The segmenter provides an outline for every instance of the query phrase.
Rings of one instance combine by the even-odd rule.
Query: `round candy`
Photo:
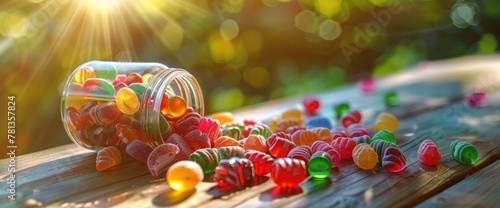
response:
[[[312,176],[316,178],[327,178],[330,173],[332,166],[332,160],[329,154],[325,152],[321,151],[316,151],[311,157],[308,164],[308,173]]]
[[[389,131],[384,129],[376,133],[372,138],[372,142],[376,141],[377,140],[384,140],[389,142],[393,144],[396,144],[396,139],[393,133]]]
[[[163,110],[166,112],[166,117],[174,119],[182,117],[186,112],[187,108],[187,105],[185,101],[182,97],[176,96],[172,96],[174,97],[169,97],[167,101],[167,104]]]
[[[421,163],[427,165],[431,166],[436,164],[440,161],[441,157],[441,155],[438,148],[432,140],[424,140],[419,147],[418,152],[418,156]]]
[[[399,172],[403,170],[406,166],[406,158],[404,154],[398,147],[393,146],[386,148],[382,162],[383,168],[390,172]]]
[[[387,130],[393,132],[397,129],[398,125],[398,119],[393,115],[389,113],[381,113],[377,118],[375,122],[374,127],[375,131],[378,132],[382,130]]]
[[[218,184],[218,186],[225,190],[241,190],[252,185],[254,178],[255,174],[253,165],[251,161],[245,158],[231,158],[229,159],[221,160],[215,171],[214,177],[214,181]]]
[[[311,117],[308,119],[307,120],[305,125],[307,129],[318,128],[316,127],[321,127],[329,129],[333,128],[333,125],[331,121],[328,117],[322,115],[319,115]]]
[[[299,130],[292,135],[292,140],[297,146],[304,145],[308,146],[310,147],[314,142],[318,140],[318,136],[315,132],[307,130]]]
[[[269,153],[273,156],[279,158],[287,157],[288,153],[294,148],[297,146],[291,141],[285,138],[278,136],[277,137],[275,133],[266,141],[266,145],[269,150]]]
[[[332,162],[332,168],[335,167],[336,167],[340,164],[341,158],[339,153],[329,144],[323,141],[318,141],[314,142],[311,148],[313,153],[317,153],[315,152],[321,151],[325,152],[329,154]]]
[[[245,149],[239,146],[228,146],[226,147],[222,147],[218,149],[218,156],[219,160],[228,159],[234,157],[242,157],[245,151]]]
[[[362,124],[358,123],[354,123],[356,124],[352,124],[347,128],[347,132],[349,135],[349,137],[357,137],[366,135],[370,135],[370,133],[367,127]]]
[[[143,83],[141,75],[137,73],[130,73],[126,78],[124,82],[125,84],[129,85],[135,83],[143,84],[141,83]]]
[[[138,111],[140,107],[140,102],[137,96],[134,91],[133,91],[129,88],[121,88],[116,94],[115,101],[116,99],[116,104],[119,110],[123,113],[128,115],[132,115]]]
[[[365,143],[361,143],[354,148],[352,157],[355,164],[360,168],[364,170],[368,170],[373,169],[376,165],[378,161],[378,157],[375,151],[370,145]]]
[[[124,83],[127,78],[128,77],[124,74],[118,74],[112,82],[113,85],[115,86],[119,84],[120,83],[126,84]]]
[[[476,161],[478,156],[478,152],[475,146],[465,141],[456,140],[451,143],[450,149],[450,153],[453,158],[459,162],[463,164],[470,165],[474,164]]]
[[[346,128],[350,125],[356,123],[360,123],[362,118],[362,117],[360,112],[356,110],[352,110],[354,111],[351,111],[342,116],[340,121],[343,127]]]
[[[117,67],[114,65],[108,62],[109,63],[92,63],[91,66],[92,67],[94,68],[95,72],[97,78],[100,78],[108,80],[113,80],[116,78],[117,74]]]
[[[251,135],[247,137],[246,141],[243,146],[245,150],[256,150],[265,153],[268,151],[266,144],[266,141],[263,136],[259,135]]]
[[[320,107],[320,103],[318,99],[314,97],[308,97],[310,96],[306,97],[305,97],[302,102],[303,105],[306,113],[310,115],[315,115],[319,109]]]
[[[99,87],[105,90],[108,94],[109,95],[114,95],[115,93],[115,89],[113,85],[109,82],[106,80],[99,78],[89,78],[84,82],[83,87],[85,89],[89,89],[90,92],[93,86],[94,87]]]
[[[255,171],[255,175],[262,176],[263,176],[271,172],[271,168],[273,164],[274,160],[270,155],[257,151],[249,150],[251,151],[246,151],[243,155],[244,158],[246,158],[252,162]]]
[[[89,114],[92,119],[94,123],[101,125],[109,125],[113,123],[120,117],[121,113],[115,102],[106,102],[106,103],[99,105],[95,105],[89,112]]]
[[[281,187],[297,187],[299,183],[305,180],[307,175],[307,171],[306,164],[302,160],[287,158],[279,158],[274,161],[271,171],[271,180],[276,184]]]
[[[203,149],[199,149],[194,152],[189,156],[189,160],[196,162],[202,169],[204,174],[205,173],[210,173],[214,171],[217,166],[219,161],[218,154],[218,150],[214,148],[205,148]]]
[[[347,159],[352,158],[352,152],[356,145],[356,142],[351,139],[348,137],[340,137],[338,138],[332,142],[331,146],[335,148],[339,153],[342,159]]]
[[[204,176],[202,169],[197,163],[190,161],[180,161],[175,163],[171,166],[167,172],[166,177],[167,182],[171,188],[177,191],[189,191],[194,189],[198,183],[199,183],[203,180]]]
[[[290,151],[288,155],[288,158],[297,159],[302,161],[305,163],[306,167],[307,165],[312,154],[313,154],[311,149],[309,146],[301,145],[303,146],[298,146]]]
[[[74,79],[77,83],[81,84],[85,83],[86,80],[90,78],[95,78],[96,76],[94,69],[91,67],[81,67],[78,72],[74,75]]]

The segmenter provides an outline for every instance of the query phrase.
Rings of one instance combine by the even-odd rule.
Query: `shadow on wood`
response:
[[[156,206],[171,206],[179,203],[189,198],[190,197],[195,193],[196,193],[196,189],[194,189],[190,191],[180,192],[182,191],[177,191],[170,189],[169,190],[154,197],[152,201],[152,204]]]

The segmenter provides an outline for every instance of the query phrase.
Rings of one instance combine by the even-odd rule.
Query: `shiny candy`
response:
[[[220,134],[220,124],[218,120],[214,120],[209,118],[204,117],[202,118],[201,119],[198,128],[200,131],[207,134],[212,145],[215,141],[215,140],[219,138]]]
[[[267,140],[266,141],[266,145],[271,155],[278,158],[282,158],[287,157],[288,153],[294,148],[297,146],[291,141],[292,140],[286,139],[287,135],[283,133],[279,133],[284,135],[283,137],[278,134],[274,134]]]
[[[349,137],[357,137],[366,135],[370,135],[370,132],[367,127],[362,124],[358,123],[354,124],[352,124],[347,128],[347,132],[349,135]]]
[[[239,146],[239,145],[238,141],[231,137],[227,136],[220,136],[214,143],[214,147],[217,148],[218,148],[226,146]]]
[[[375,131],[378,132],[385,129],[386,130],[393,132],[397,129],[398,125],[398,119],[393,115],[389,113],[381,113],[377,118],[375,122],[374,127]]]
[[[308,164],[308,174],[316,178],[327,178],[330,173],[332,166],[332,160],[329,154],[325,152],[321,151],[316,151],[311,157]]]
[[[308,162],[310,158],[313,153],[310,147],[309,146],[301,145],[303,146],[298,146],[290,151],[288,155],[288,158],[297,159],[303,161],[307,167]]]
[[[348,159],[352,158],[352,152],[356,145],[356,142],[351,139],[347,137],[340,137],[338,138],[332,142],[331,146],[336,149],[339,153],[342,159]]]
[[[185,114],[185,115],[175,122],[174,129],[175,129],[175,133],[182,135],[186,134],[194,130],[198,130],[198,127],[201,120],[201,115],[196,112],[190,112]]]
[[[406,158],[404,154],[399,148],[393,146],[386,149],[385,152],[384,156],[382,160],[382,165],[387,171],[392,172],[399,172],[403,170],[406,166]]]
[[[397,106],[398,104],[398,98],[396,92],[389,92],[384,95],[384,100],[386,105],[389,106]]]
[[[340,121],[343,127],[346,128],[350,125],[356,123],[360,123],[362,118],[362,117],[360,112],[356,110],[352,110],[354,111],[351,111],[342,116]]]
[[[204,174],[205,173],[209,173],[214,172],[219,162],[218,154],[218,150],[214,148],[206,148],[202,149],[199,149],[195,151],[189,156],[189,160],[196,162],[202,169]]]
[[[110,147],[106,147],[102,149],[97,153],[96,164],[96,169],[100,172],[112,167],[115,166],[119,165],[121,162],[121,156],[120,152],[117,147],[112,146]]]
[[[79,111],[72,107],[67,107],[66,110],[66,123],[70,130],[73,130],[80,131],[82,126],[82,119],[81,119]]]
[[[130,73],[126,78],[124,82],[125,84],[130,85],[130,84],[137,83],[142,84],[143,81],[141,75],[137,73]]]
[[[307,130],[299,130],[292,135],[292,140],[297,146],[304,145],[308,146],[310,147],[313,143],[314,142],[318,140],[318,136],[315,132]]]
[[[169,97],[167,101],[167,104],[163,110],[164,110],[167,117],[173,119],[179,118],[183,116],[186,112],[187,108],[187,105],[185,101],[182,97],[176,96],[172,96],[174,97]]]
[[[393,133],[387,130],[382,130],[378,132],[372,137],[372,142],[373,142],[377,140],[384,140],[389,142],[393,144],[396,144],[396,139]]]
[[[308,118],[305,125],[307,129],[315,128],[320,127],[331,129],[333,128],[333,125],[331,121],[328,117],[322,115],[318,115],[316,116],[315,116]]]
[[[92,62],[91,67],[94,68],[96,75],[97,78],[100,78],[108,80],[113,80],[116,78],[117,74],[117,68],[115,65],[108,63],[93,63]]]
[[[375,91],[375,81],[371,78],[365,78],[360,81],[359,86],[362,92],[365,93],[371,93]]]
[[[131,115],[135,113],[139,110],[140,106],[140,102],[137,96],[134,91],[133,91],[129,88],[121,88],[116,94],[115,101],[116,99],[116,104],[119,110],[123,113],[129,115]]]
[[[234,157],[242,157],[245,151],[245,149],[239,146],[229,146],[227,147],[222,147],[218,149],[218,156],[219,160],[228,159]]]
[[[354,148],[352,157],[355,164],[360,168],[364,170],[368,170],[373,169],[376,165],[378,161],[378,156],[374,149],[368,144],[365,143],[361,143]]]
[[[260,135],[250,135],[246,140],[243,147],[246,150],[254,150],[259,151],[265,153],[268,151],[266,144],[266,141],[264,137]]]
[[[281,187],[297,187],[299,183],[305,180],[307,176],[307,171],[306,164],[302,160],[287,158],[279,158],[274,161],[271,171],[271,180],[276,184]]]
[[[305,97],[302,101],[302,103],[304,107],[306,113],[310,115],[315,115],[319,109],[320,107],[320,102],[317,98],[307,96],[309,97]]]
[[[154,149],[153,150],[148,157],[147,164],[150,171],[151,175],[155,177],[160,175],[162,172],[166,171],[171,164],[173,164],[180,150],[179,149],[177,145],[172,144],[168,143],[165,143],[158,146]]]
[[[478,152],[475,146],[465,141],[456,140],[451,143],[450,148],[450,153],[453,158],[459,162],[463,164],[470,165],[474,164],[477,160],[478,156]]]
[[[325,152],[329,154],[331,159],[331,168],[336,167],[340,164],[341,158],[341,157],[337,150],[334,148],[329,144],[323,141],[317,141],[315,142],[314,142],[311,148],[313,153],[315,153],[319,151],[321,151]]]
[[[469,106],[474,107],[482,107],[486,106],[487,102],[487,98],[485,93],[481,91],[476,91],[466,97],[466,102]]]
[[[270,136],[271,136],[273,132],[271,130],[267,125],[262,123],[259,123],[254,125],[250,132],[250,135],[259,135],[263,136],[264,139],[266,139]]]
[[[263,176],[271,172],[271,170],[274,160],[270,155],[258,151],[254,151],[252,150],[250,151],[246,151],[243,155],[244,158],[246,158],[252,162],[255,171],[255,175],[262,176]]]
[[[108,94],[109,95],[114,95],[115,93],[115,89],[113,85],[108,81],[103,79],[97,78],[89,78],[84,82],[83,87],[85,89],[89,89],[87,90],[92,91],[92,86],[96,86],[101,88],[105,90]]]
[[[252,185],[254,178],[255,174],[253,165],[251,161],[245,158],[229,158],[231,159],[221,160],[215,171],[214,180],[217,184],[217,185],[223,189],[234,190],[241,190]]]
[[[81,67],[74,76],[74,81],[80,84],[83,84],[87,79],[92,78],[96,78],[96,75],[94,69],[91,67]]]
[[[173,164],[168,170],[166,176],[166,180],[171,188],[177,191],[188,191],[193,190],[196,186],[198,184],[203,180],[204,176],[202,169],[197,163],[190,161],[180,161]]]
[[[436,164],[440,161],[441,157],[441,155],[438,148],[432,140],[424,140],[420,145],[418,151],[418,156],[421,163],[427,165],[431,166]]]
[[[234,117],[232,113],[228,112],[220,112],[222,113],[218,113],[210,115],[209,118],[213,119],[218,120],[221,125],[223,125],[229,123],[233,123],[234,121]]]
[[[350,108],[348,103],[342,103],[335,105],[334,108],[337,119],[340,118],[349,111]]]
[[[200,130],[194,130],[183,136],[184,141],[188,144],[193,152],[198,149],[211,147],[209,139],[207,135],[207,134],[204,133],[199,131]]]
[[[399,148],[399,147],[394,144],[384,140],[377,140],[373,141],[372,139],[372,143],[371,141],[370,146],[374,149],[378,156],[379,163],[381,163],[385,153],[386,149],[393,146]]]
[[[113,102],[108,102],[103,104],[94,106],[90,111],[89,114],[92,119],[94,123],[101,125],[109,125],[111,124],[119,118],[121,114],[121,112],[117,106],[117,104]]]
[[[240,128],[233,126],[228,126],[230,127],[225,127],[221,128],[222,136],[228,136],[233,138],[238,141],[239,140],[241,139],[242,133],[240,129]]]

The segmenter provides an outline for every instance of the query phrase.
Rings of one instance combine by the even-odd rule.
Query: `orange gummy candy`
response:
[[[121,162],[121,156],[120,152],[117,147],[111,146],[110,147],[106,147],[100,150],[97,154],[96,165],[96,169],[99,171],[103,171],[107,169],[120,164]]]

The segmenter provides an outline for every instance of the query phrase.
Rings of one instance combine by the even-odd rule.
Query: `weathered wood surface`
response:
[[[378,112],[388,111],[397,115],[400,120],[400,126],[396,133],[397,141],[407,157],[407,168],[402,172],[394,174],[386,172],[379,164],[373,171],[364,171],[356,167],[351,160],[342,161],[340,166],[333,170],[328,180],[322,181],[310,180],[301,185],[302,190],[280,190],[266,177],[261,180],[259,184],[242,191],[234,192],[222,192],[211,182],[204,182],[198,185],[196,191],[185,193],[173,192],[165,182],[164,177],[151,177],[145,164],[126,158],[121,165],[100,173],[95,170],[95,152],[89,151],[72,144],[17,157],[16,176],[16,201],[8,201],[6,193],[8,173],[3,170],[0,174],[0,207],[47,207],[88,207],[93,206],[162,207],[167,206],[190,207],[329,207],[333,206],[350,207],[405,207],[421,204],[425,207],[429,205],[481,205],[481,198],[487,201],[484,205],[498,207],[500,195],[497,186],[488,186],[499,182],[498,176],[500,153],[500,93],[496,93],[496,82],[489,81],[478,84],[477,76],[470,76],[478,71],[456,75],[454,79],[443,79],[436,76],[430,76],[440,82],[428,80],[424,83],[415,83],[397,84],[398,88],[388,85],[377,93],[365,96],[354,95],[356,90],[351,87],[343,90],[344,94],[329,92],[320,95],[324,108],[321,113],[332,116],[331,105],[348,100],[355,108],[363,109],[364,123],[370,126]],[[458,163],[449,154],[449,145],[455,139],[468,140],[479,149],[479,157],[476,164],[469,166]],[[435,166],[431,167],[420,164],[417,158],[417,148],[424,139],[431,139],[435,141],[443,155],[441,162]],[[268,119],[272,114],[260,114],[256,112],[277,112],[281,109],[296,105],[297,99],[291,99],[269,103],[235,112],[239,118],[261,115],[261,119]],[[465,106],[462,101],[464,92],[472,89],[488,89],[490,102],[486,108],[475,109]],[[389,90],[397,90],[402,103],[399,107],[387,108],[382,103],[382,94]],[[461,199],[466,196],[469,201],[462,204],[456,200],[451,204],[442,203],[442,199]],[[8,159],[0,160],[1,167],[7,167]],[[466,186],[471,188],[467,191],[453,191]],[[490,73],[490,77],[499,77]]]

